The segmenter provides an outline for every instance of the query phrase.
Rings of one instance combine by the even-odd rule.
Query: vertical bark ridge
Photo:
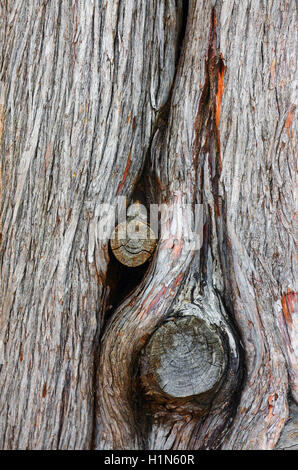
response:
[[[289,132],[286,125],[287,117],[293,112],[295,61],[294,56],[295,2],[259,2],[245,1],[240,3],[223,1],[219,17],[220,26],[219,40],[221,50],[228,64],[224,82],[225,89],[222,99],[220,125],[223,168],[221,179],[223,186],[227,215],[227,234],[232,255],[233,271],[231,278],[235,314],[245,348],[247,376],[237,414],[229,437],[225,443],[225,448],[266,449],[273,448],[287,417],[288,370],[293,378],[293,354],[288,355],[290,341],[285,339],[285,322],[283,318],[281,301],[286,293],[294,290],[293,264],[294,260],[293,228],[292,219],[294,212],[292,185],[294,166],[294,128],[292,123]],[[294,323],[290,330],[293,335]]]
[[[156,115],[167,96],[173,77],[177,40],[179,33],[176,4],[164,2],[137,3],[133,2],[29,2],[19,0],[2,5],[5,41],[1,42],[1,81],[3,88],[5,118],[1,145],[2,187],[1,215],[3,238],[1,249],[1,338],[3,342],[5,359],[0,376],[0,422],[1,448],[89,448],[91,444],[94,406],[93,381],[94,354],[104,314],[108,288],[105,281],[109,257],[107,247],[110,226],[104,239],[99,238],[100,203],[114,203],[117,193],[129,196],[143,165]],[[154,106],[149,103],[154,96]]]
[[[156,181],[155,202],[167,204],[162,223],[164,237],[160,241],[149,271],[142,283],[116,311],[107,326],[101,345],[98,379],[98,430],[95,443],[98,449],[114,449],[153,448],[187,448],[208,447],[215,442],[216,430],[221,435],[224,425],[231,416],[228,410],[231,394],[227,392],[226,403],[219,418],[220,412],[211,412],[207,427],[201,426],[204,432],[200,434],[200,410],[194,404],[192,412],[188,406],[177,407],[174,403],[171,410],[161,414],[148,433],[148,424],[138,411],[135,402],[141,389],[135,390],[138,373],[138,357],[148,338],[176,305],[180,290],[185,296],[188,289],[198,287],[194,280],[195,270],[199,271],[198,258],[183,239],[178,236],[179,226],[190,227],[194,225],[194,212],[182,214],[179,221],[173,211],[173,204],[186,203],[193,205],[200,199],[199,191],[201,180],[196,177],[199,165],[203,166],[205,177],[202,194],[207,220],[210,215],[215,220],[215,198],[213,194],[212,179],[216,171],[218,153],[216,127],[216,100],[219,58],[216,46],[215,21],[213,3],[191,2],[184,46],[178,67],[167,124],[157,129],[152,142],[150,165],[151,181]],[[204,265],[209,288],[202,289],[204,297],[217,299],[214,289],[223,285],[220,270],[215,264],[212,268],[212,258],[217,256],[218,247],[211,252],[210,238],[216,238],[216,224],[209,223],[210,231],[206,249]],[[234,343],[235,364],[230,363],[230,371],[234,378],[228,378],[226,392],[237,385],[239,360],[234,334],[231,329],[230,349]],[[204,83],[206,70],[208,75],[208,90],[200,90],[200,84]],[[223,321],[225,314],[214,300],[219,317]],[[200,132],[196,123],[198,119],[202,120]],[[198,108],[202,114],[197,118]],[[214,427],[214,432],[206,433]],[[191,37],[192,47],[188,46]],[[210,16],[212,20],[210,29]]]
[[[151,170],[157,183],[156,192],[158,201],[169,203],[176,200],[194,202],[195,194],[204,203],[205,227],[199,274],[201,295],[207,292],[206,284],[222,296],[233,311],[244,344],[246,376],[239,408],[229,409],[229,400],[220,411],[212,409],[204,420],[190,419],[185,426],[168,417],[154,424],[150,434],[150,444],[160,448],[177,447],[273,448],[287,416],[287,396],[288,384],[286,362],[291,373],[293,362],[288,345],[281,342],[278,328],[288,317],[283,295],[293,292],[292,278],[294,253],[291,236],[293,204],[282,184],[281,167],[287,181],[292,182],[292,162],[288,170],[285,163],[293,158],[293,92],[290,85],[285,91],[284,73],[289,83],[294,72],[293,55],[284,48],[294,24],[293,1],[285,7],[280,3],[262,5],[247,1],[240,4],[218,2],[215,10],[213,2],[190,4],[189,25],[171,103],[169,120],[165,129],[158,129],[153,139]],[[101,367],[104,372],[99,379],[101,394],[99,402],[103,417],[97,440],[98,448],[130,448],[149,445],[143,442],[132,401],[133,375],[136,358],[150,335],[176,304],[182,284],[187,286],[191,278],[186,275],[195,262],[194,257],[186,253],[186,247],[172,245],[164,264],[163,252],[169,246],[161,241],[152,268],[138,290],[118,309],[107,330],[102,343]],[[288,242],[286,262],[282,262],[280,256],[283,243],[278,230]],[[275,235],[271,238],[271,209],[277,218]],[[168,230],[177,231],[173,214],[169,213]],[[285,204],[287,216],[283,218],[286,228],[280,223],[281,204]],[[176,289],[175,301],[168,298],[174,280]],[[284,137],[280,149],[273,147],[282,133]],[[273,110],[273,118],[264,114],[266,109]],[[111,423],[111,408],[117,424]],[[270,48],[271,43],[275,46],[273,59]],[[279,189],[275,190],[272,181],[277,181]],[[195,160],[189,157],[195,148]],[[205,52],[209,60],[204,67]],[[278,79],[280,88],[273,85]],[[278,25],[278,34],[272,25]],[[112,343],[118,331],[117,342]],[[232,384],[237,388],[239,380]],[[261,257],[260,246],[264,249]]]

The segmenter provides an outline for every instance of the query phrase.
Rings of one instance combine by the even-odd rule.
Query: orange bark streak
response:
[[[270,395],[268,398],[268,409],[269,411],[268,416],[268,420],[269,422],[273,415],[274,403],[275,399],[275,395]]]
[[[174,286],[176,289],[179,285],[183,277],[183,273],[180,273],[176,280],[175,281]]]
[[[216,106],[215,115],[216,124],[217,142],[218,146],[219,162],[219,167],[221,173],[222,167],[221,157],[220,140],[220,134],[219,127],[220,117],[221,105],[222,97],[224,90],[224,81],[223,79],[226,67],[225,67],[222,54],[220,54],[218,72],[218,79],[217,88],[216,99],[215,108]]]
[[[216,103],[216,124],[217,128],[219,126],[221,102],[224,89],[224,84],[223,79],[226,67],[225,67],[222,56],[220,56],[220,61],[218,73],[218,82],[217,86]]]
[[[167,287],[163,287],[162,289],[156,297],[154,298],[146,309],[146,312],[150,311],[151,309],[157,305],[161,297],[166,293],[167,289]]]
[[[183,240],[181,240],[180,243],[175,246],[172,251],[171,255],[171,259],[178,259],[181,253],[182,248],[183,244]]]
[[[42,398],[46,398],[45,397],[47,393],[47,387],[46,382],[43,387],[42,394]]]
[[[123,186],[127,176],[128,172],[130,168],[131,162],[131,149],[128,156],[128,158],[126,166],[122,180],[119,185],[117,192],[117,196],[119,194]]]
[[[284,295],[281,299],[281,303],[282,307],[283,315],[287,323],[292,323],[292,317],[291,317],[295,309],[296,302],[297,300],[296,293],[294,292],[288,292],[288,293]]]
[[[289,137],[290,139],[290,134],[289,130],[291,126],[293,119],[295,108],[291,108],[287,116],[285,123],[285,127],[287,131]]]

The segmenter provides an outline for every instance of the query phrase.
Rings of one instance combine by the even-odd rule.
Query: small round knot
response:
[[[136,267],[145,263],[151,256],[156,246],[157,241],[154,233],[149,226],[149,225],[140,220],[134,218],[134,219],[128,222],[123,222],[118,225],[114,231],[110,241],[111,248],[114,255],[122,264],[131,267]]]

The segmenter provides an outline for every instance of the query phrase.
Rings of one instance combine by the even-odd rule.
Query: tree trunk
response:
[[[295,309],[295,244],[293,224],[294,207],[295,91],[295,0],[217,0],[88,1],[10,0],[1,3],[0,30],[1,242],[0,449],[273,449],[288,417],[288,397],[298,402],[296,350],[297,316]],[[149,255],[122,264],[125,251],[117,258],[118,244],[110,244],[116,216],[110,206],[119,205],[118,225],[126,202],[142,202],[147,208],[162,205],[157,243],[141,249]],[[199,206],[202,230],[199,246],[192,246],[183,234],[195,231]]]

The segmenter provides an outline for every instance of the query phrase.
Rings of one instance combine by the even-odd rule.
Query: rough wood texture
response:
[[[291,84],[294,78],[294,2],[215,2],[199,2],[190,2],[184,47],[180,59],[167,122],[155,132],[152,142],[150,160],[151,183],[154,187],[155,201],[191,203],[195,201],[204,203],[204,242],[199,258],[188,251],[183,240],[175,240],[177,225],[170,208],[164,222],[168,232],[168,241],[159,244],[152,266],[143,282],[134,293],[115,313],[105,332],[102,342],[98,381],[100,391],[97,444],[99,448],[132,448],[142,446],[153,448],[209,448],[268,449],[274,447],[287,416],[288,369],[292,375],[293,361],[288,352],[290,341],[282,342],[277,326],[282,320],[281,300],[285,292],[294,290],[293,262],[295,254],[291,218],[294,211],[291,187],[294,173],[293,114],[294,95]],[[138,430],[138,421],[132,398],[135,360],[147,338],[168,315],[185,283],[196,283],[204,301],[208,302],[213,288],[223,298],[239,329],[245,352],[245,376],[242,385],[235,372],[239,354],[235,348],[228,369],[234,372],[234,390],[241,386],[240,404],[232,393],[227,380],[221,391],[227,395],[225,404],[218,408],[214,407],[203,422],[188,409],[175,408],[169,413],[164,409],[151,424],[151,431],[143,438]],[[189,226],[193,222],[182,213],[181,226]],[[192,276],[185,276],[191,266]],[[216,307],[219,317],[224,314]]]
[[[232,285],[235,316],[245,348],[247,377],[229,439],[224,444],[224,448],[273,448],[288,415],[287,395],[290,384],[291,393],[297,397],[297,376],[294,371],[295,363],[294,354],[289,352],[294,345],[295,315],[293,309],[288,317],[282,306],[282,298],[295,290],[294,206],[293,188],[295,169],[295,123],[293,119],[296,99],[295,90],[296,61],[295,26],[295,1],[245,2],[223,2],[219,17],[220,27],[219,38],[221,51],[228,65],[225,76],[220,121],[220,131],[223,167],[221,177],[227,215],[227,234],[231,248],[232,262]],[[290,334],[287,339],[281,336],[281,329],[288,329]]]
[[[275,448],[277,450],[298,450],[298,406],[294,402],[290,402],[289,411],[289,417],[281,433],[281,435]]]
[[[7,449],[104,449],[154,448],[159,449],[273,449],[288,417],[288,393],[297,401],[297,359],[294,346],[297,335],[297,313],[295,309],[295,244],[293,224],[294,205],[295,145],[296,4],[294,0],[228,0],[192,0],[188,3],[174,0],[78,2],[8,0],[0,4],[0,97],[1,171],[0,340],[4,360],[0,372],[0,448]],[[221,331],[227,365],[213,403],[164,401],[157,403],[147,390],[143,393],[139,378],[139,360],[145,344],[165,320],[176,312],[190,312]],[[118,194],[130,198],[141,175],[149,201],[166,204],[162,222],[164,237],[159,243],[141,283],[107,316],[111,293],[117,290],[108,275],[112,264],[108,249],[113,217],[108,214],[106,236],[100,239],[101,203],[114,203]],[[203,245],[194,253],[186,240],[179,237],[180,228],[194,228],[195,210],[177,215],[172,208],[174,204],[203,204]],[[183,14],[188,17],[182,49],[180,44]],[[142,406],[152,414],[144,416]]]
[[[174,317],[162,325],[152,336],[146,348],[144,364],[141,372],[147,382],[147,388],[153,389],[157,388],[161,392],[176,398],[188,397],[212,391],[218,384],[223,374],[226,363],[224,350],[221,339],[216,329],[206,325],[203,321],[192,316],[187,316],[180,318]]]
[[[105,240],[98,239],[99,203],[113,203],[117,195],[125,194],[129,199],[135,181],[142,169],[158,112],[167,100],[174,76],[181,14],[179,3],[158,1],[138,2],[134,0],[98,2],[8,0],[0,5],[1,37],[1,82],[5,115],[1,143],[2,191],[1,212],[2,230],[0,292],[1,338],[4,344],[5,361],[0,376],[0,448],[82,449],[91,447],[94,424],[94,369],[96,365],[99,339],[110,288],[105,281],[109,257],[108,252],[109,228]]]

